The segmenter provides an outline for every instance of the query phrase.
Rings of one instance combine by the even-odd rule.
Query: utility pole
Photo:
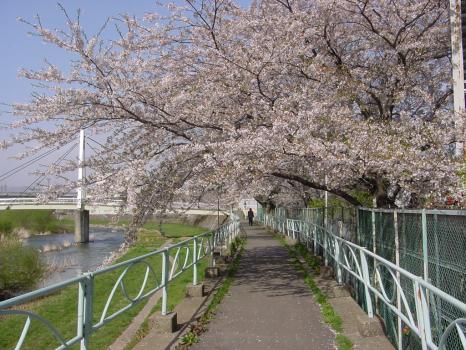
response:
[[[462,0],[450,0],[450,18],[451,40],[452,64],[452,82],[454,97],[455,124],[463,124],[463,119],[461,115],[464,111],[465,105],[464,69],[462,36],[461,5]],[[455,157],[462,157],[464,153],[464,145],[463,134],[461,131],[461,135],[456,135],[454,153]],[[458,139],[459,136],[462,139]]]

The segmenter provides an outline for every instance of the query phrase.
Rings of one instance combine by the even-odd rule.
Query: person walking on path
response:
[[[249,226],[253,226],[253,222],[254,214],[251,208],[249,208],[248,215]]]

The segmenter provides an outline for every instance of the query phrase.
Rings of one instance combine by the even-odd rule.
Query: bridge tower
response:
[[[89,242],[89,210],[85,210],[85,199],[86,195],[85,182],[85,134],[84,129],[80,129],[79,148],[79,153],[78,176],[77,201],[77,209],[75,212],[75,232],[74,237],[76,243],[85,243]]]

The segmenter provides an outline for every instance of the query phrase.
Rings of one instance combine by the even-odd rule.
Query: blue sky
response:
[[[17,77],[18,71],[22,68],[37,68],[42,67],[45,57],[51,62],[60,66],[66,66],[70,57],[55,47],[43,44],[39,38],[28,35],[29,27],[17,20],[18,16],[33,23],[35,15],[39,15],[44,26],[50,28],[65,28],[65,18],[57,4],[57,0],[0,0],[0,99],[0,103],[5,104],[28,101],[33,88],[28,81]],[[116,16],[122,13],[126,13],[140,17],[145,13],[159,10],[154,0],[61,0],[60,2],[71,16],[75,16],[77,8],[81,9],[81,22],[88,33],[92,34],[99,30],[107,17]],[[16,147],[6,151],[0,151],[0,174],[18,165],[17,161],[10,158],[21,149]],[[28,175],[28,171],[23,171],[20,175],[16,176],[4,182],[0,181],[0,190],[5,184],[9,187],[27,185],[36,177]],[[4,123],[8,117],[4,112],[8,108],[0,104],[0,123]],[[0,139],[8,138],[10,131],[0,129]],[[52,158],[45,158],[42,163],[50,162]],[[243,5],[249,1],[243,0]],[[34,171],[32,166],[29,170]]]

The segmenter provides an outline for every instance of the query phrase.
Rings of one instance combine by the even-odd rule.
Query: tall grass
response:
[[[16,229],[24,229],[32,234],[48,232],[53,233],[64,232],[66,228],[55,216],[53,210],[2,210],[0,213],[0,234],[7,235],[12,233]]]
[[[32,289],[40,280],[46,272],[46,265],[41,261],[38,251],[30,247],[25,247],[18,239],[10,238],[0,240],[0,300],[5,299],[17,293],[26,291]]]
[[[22,306],[22,309],[34,312],[51,322],[65,338],[71,338],[76,332],[78,290],[76,284],[51,295]],[[108,348],[113,342],[130,323],[147,302],[145,299],[98,330],[91,338],[90,348],[98,350]],[[95,277],[93,294],[94,302],[93,318],[95,323],[98,321],[110,292],[119,276],[125,268],[121,268]],[[25,321],[24,317],[16,316],[0,317],[0,349],[7,349],[14,348]],[[120,258],[116,262],[127,260],[156,250],[165,242],[165,238],[161,237],[156,233],[145,232],[143,237],[139,236],[137,241],[131,246],[126,254]],[[32,321],[30,330],[23,349],[40,349],[53,348],[59,345],[47,329],[37,321]],[[179,276],[169,287],[169,309],[173,309],[174,304],[184,296],[185,291],[184,286],[192,280],[192,270],[189,269]],[[131,297],[137,295],[143,279],[146,265],[138,264],[132,267],[124,279],[126,291]],[[119,287],[108,311],[111,313],[128,304],[128,300],[123,295]],[[160,282],[161,260],[161,254],[145,259],[153,268],[157,275],[157,281]],[[204,259],[200,265],[199,270],[200,278],[204,267],[209,259]],[[148,284],[152,286],[155,281],[150,276]],[[74,346],[70,349],[78,349],[78,346]],[[183,254],[179,261],[183,261]]]

